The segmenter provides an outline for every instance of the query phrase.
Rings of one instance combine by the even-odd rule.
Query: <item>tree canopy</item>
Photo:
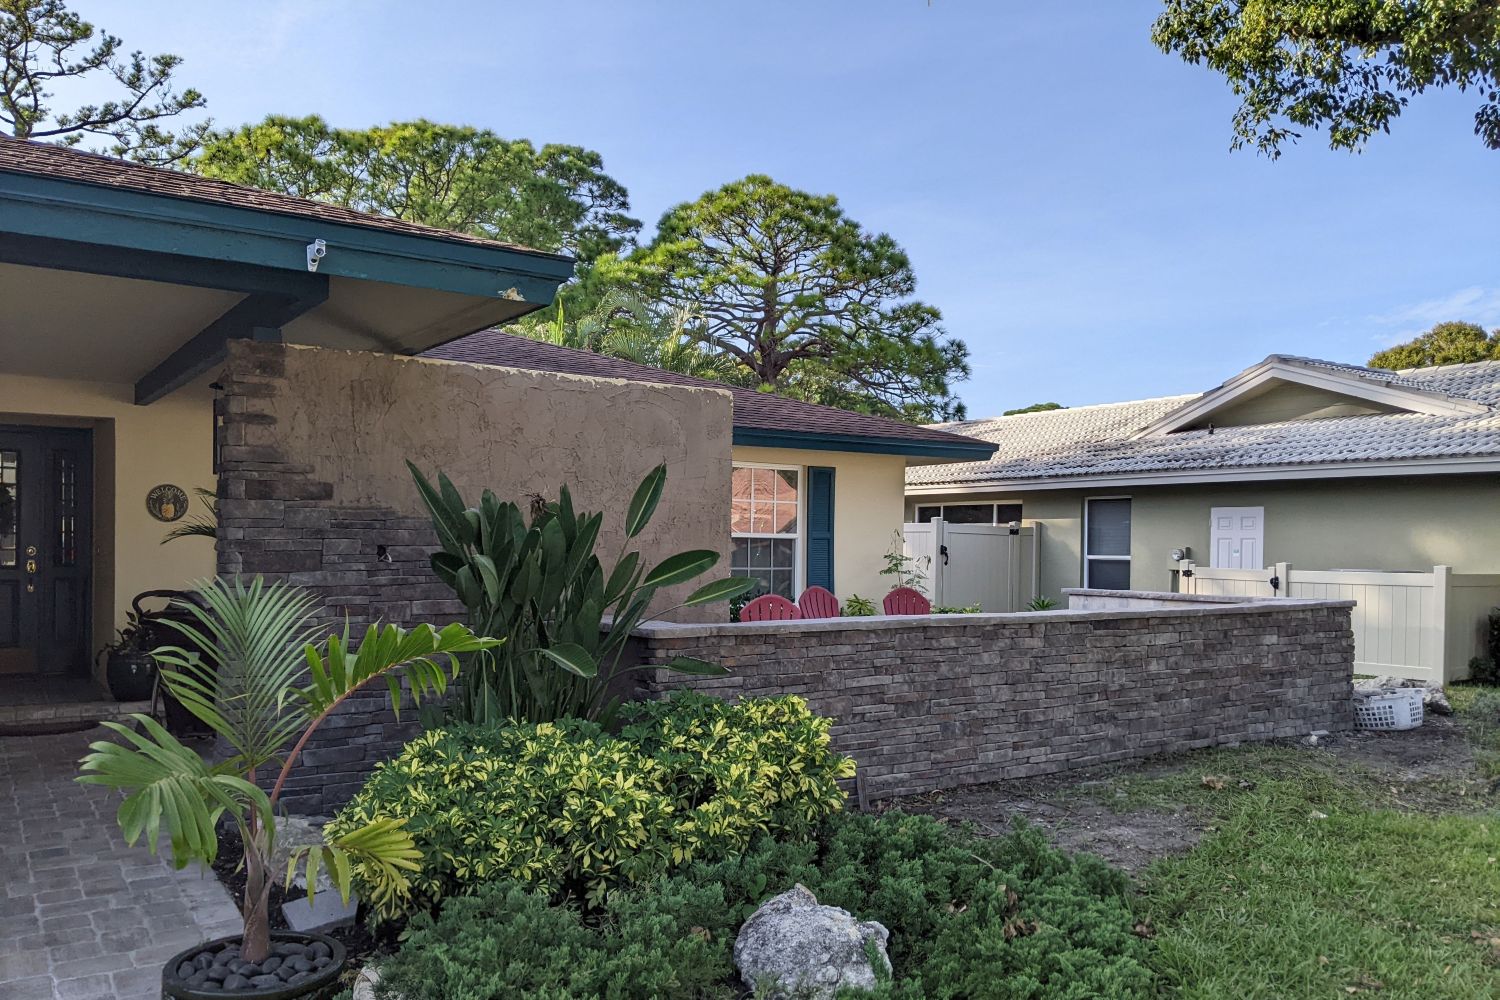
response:
[[[1048,411],[1066,408],[1060,404],[1055,402],[1037,402],[1024,407],[1003,411],[1002,416],[1006,416]]]
[[[1166,0],[1165,9],[1153,26],[1153,39],[1162,50],[1222,73],[1242,102],[1233,119],[1236,149],[1250,143],[1273,158],[1304,129],[1326,129],[1331,148],[1357,150],[1373,135],[1387,131],[1415,95],[1449,86],[1481,97],[1473,130],[1490,149],[1500,149],[1500,5],[1493,0]]]
[[[845,215],[836,198],[800,192],[762,175],[750,175],[665,212],[654,240],[626,260],[623,270],[648,298],[689,315],[688,331],[709,350],[729,355],[763,388],[831,405],[917,420],[951,419],[962,415],[962,406],[951,393],[951,382],[968,377],[967,346],[942,333],[939,310],[913,298],[916,281],[909,258],[888,234],[868,232]]]
[[[100,30],[68,9],[63,0],[0,0],[0,132],[17,138],[57,141],[74,147],[90,139],[104,140],[106,150],[114,155],[158,165],[176,162],[196,149],[210,123],[206,121],[172,132],[162,123],[205,105],[203,94],[193,88],[175,90],[173,76],[182,59],[170,54],[147,56],[140,51],[124,53],[122,39]],[[54,104],[58,89],[67,90],[81,80],[112,77],[119,95],[101,103],[59,108]]]
[[[1488,333],[1479,324],[1452,321],[1437,324],[1431,329],[1412,340],[1376,353],[1368,363],[1373,367],[1397,370],[1500,359],[1500,328]]]
[[[641,224],[630,216],[627,190],[604,171],[601,154],[578,146],[550,144],[538,148],[529,141],[506,139],[488,130],[419,120],[361,129],[335,128],[318,116],[299,118],[271,115],[259,123],[210,134],[201,154],[186,165],[203,175],[534,248],[572,254],[584,262],[630,247]]]

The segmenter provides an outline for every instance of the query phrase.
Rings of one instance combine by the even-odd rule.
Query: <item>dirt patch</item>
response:
[[[1053,842],[1068,852],[1089,852],[1132,874],[1163,857],[1191,850],[1215,821],[1181,803],[1156,802],[1141,807],[1128,790],[1142,780],[1223,771],[1222,751],[1201,751],[1036,778],[973,786],[880,803],[880,808],[926,813],[973,826],[981,833],[1002,834],[1018,817],[1045,830]],[[1355,731],[1308,740],[1278,741],[1268,745],[1307,753],[1309,762],[1357,773],[1381,788],[1393,806],[1435,813],[1481,806],[1493,790],[1476,775],[1473,754],[1461,724],[1451,717],[1430,716],[1421,728],[1403,732]]]

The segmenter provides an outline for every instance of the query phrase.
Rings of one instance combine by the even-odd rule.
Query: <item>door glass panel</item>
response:
[[[59,453],[54,456],[55,471],[54,481],[56,493],[54,538],[56,542],[54,561],[57,566],[70,567],[77,565],[77,523],[78,503],[77,462],[74,456],[64,453]]]
[[[19,527],[20,489],[19,483],[20,467],[20,456],[17,450],[0,450],[0,567],[14,568],[18,559],[17,542]]]

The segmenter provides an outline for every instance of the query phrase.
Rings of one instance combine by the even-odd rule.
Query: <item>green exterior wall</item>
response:
[[[1219,506],[1260,506],[1265,508],[1265,564],[1284,562],[1306,569],[1428,570],[1436,564],[1450,565],[1458,573],[1500,573],[1500,475],[1437,475],[1385,478],[1000,493],[908,496],[908,520],[918,504],[942,502],[1022,502],[1024,520],[1041,524],[1041,592],[1056,599],[1062,589],[1081,585],[1083,503],[1086,498],[1127,496],[1132,499],[1131,587],[1146,590],[1175,590],[1176,567],[1169,555],[1174,548],[1191,547],[1193,558],[1207,565],[1209,558],[1210,509]]]

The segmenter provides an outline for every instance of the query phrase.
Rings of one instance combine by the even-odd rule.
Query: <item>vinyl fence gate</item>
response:
[[[978,606],[984,613],[1019,612],[1038,594],[1037,542],[1040,525],[1023,525],[1017,528],[1001,525],[957,524],[937,519],[927,522],[903,524],[904,552],[916,560],[915,567],[927,576],[925,590],[935,606],[954,607]]]
[[[1393,572],[1354,570],[1302,570],[1283,562],[1262,570],[1212,568],[1185,561],[1178,566],[1178,588],[1181,592],[1222,596],[1273,597],[1355,600],[1352,618],[1356,647],[1356,672],[1446,683],[1468,676],[1470,658],[1487,656],[1488,614],[1500,602],[1500,574],[1456,574],[1449,566],[1434,566],[1430,572]]]

